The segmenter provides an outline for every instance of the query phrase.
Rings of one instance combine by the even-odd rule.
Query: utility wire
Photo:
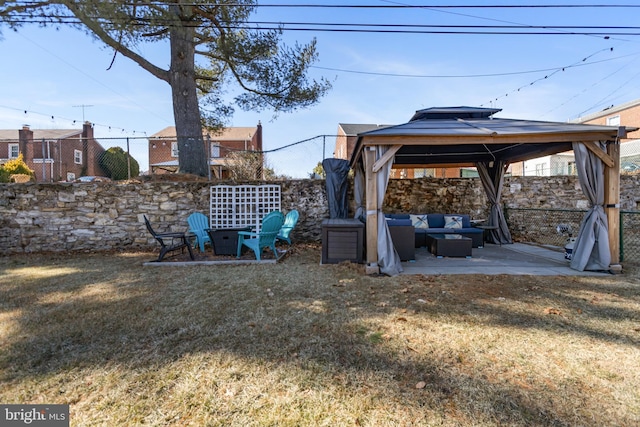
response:
[[[273,30],[292,31],[378,33],[423,34],[464,34],[517,35],[598,35],[606,36],[617,35],[639,35],[640,26],[567,25],[531,25],[467,15],[463,15],[479,19],[487,19],[510,24],[505,25],[402,24],[348,23],[285,21],[254,21],[230,22],[222,24],[220,28],[229,29],[250,29],[258,31],[269,31]],[[35,17],[29,14],[16,14],[4,18],[5,22],[11,24],[58,24],[81,25],[81,21],[71,15],[54,15]],[[177,25],[170,19],[150,19],[142,17],[130,17],[125,20],[120,18],[100,16],[92,19],[101,20],[105,24],[125,23],[133,25],[160,27],[171,27]],[[191,22],[182,22],[179,26],[199,28],[206,25],[198,20]]]
[[[308,3],[269,3],[262,1],[257,6],[263,8],[354,8],[363,9],[361,8],[373,9],[404,8],[410,9],[427,7],[432,8],[539,8],[605,8],[616,7],[614,8],[640,7],[639,5],[597,3],[592,4],[578,3],[554,4],[524,4],[520,5],[500,4],[447,4],[425,5],[410,5],[398,3],[394,5],[383,5],[375,4],[364,5]],[[153,1],[143,4],[136,2],[122,2],[122,6],[159,6],[166,5],[174,2],[160,1]],[[13,4],[26,6],[43,4],[41,0],[25,0],[21,1],[12,2]],[[233,7],[247,7],[247,3],[241,3],[227,2],[222,6]],[[180,5],[191,6],[202,6],[202,2],[181,2]]]
[[[496,101],[502,98],[507,97],[510,93],[514,93],[518,92],[527,87],[533,86],[535,84],[541,81],[546,80],[556,74],[565,71],[567,68],[579,66],[577,65],[586,62],[590,58],[602,52],[609,51],[613,51],[613,48],[605,48],[597,51],[584,58],[580,61],[578,61],[568,66],[561,68],[557,69],[550,74],[546,75],[531,82],[525,85],[523,85],[514,90],[503,95],[497,97],[489,102],[489,105]],[[482,106],[487,104],[481,104]]]
[[[162,117],[144,106],[139,104],[125,95],[106,85],[102,82],[92,76],[44,47],[33,40],[27,37],[23,33],[19,32],[18,33],[21,37],[60,61],[101,86],[120,96],[132,104],[137,106],[145,111],[166,122],[166,118]],[[104,127],[110,129],[116,129],[124,131],[125,133],[126,129],[115,126],[98,124],[99,123],[92,123],[95,125]],[[25,114],[29,112],[35,114],[41,115],[54,118],[54,115],[43,114],[27,110],[24,110]],[[60,117],[62,119],[72,121],[74,124],[77,120]],[[146,132],[133,130],[134,135],[137,132],[146,134]],[[22,109],[12,108],[18,111],[23,111]],[[9,106],[4,108],[10,108]]]
[[[573,68],[593,65],[605,62],[613,61],[631,56],[635,56],[640,55],[640,51],[636,53],[595,61],[575,63],[570,65],[559,67],[554,67],[542,69],[496,73],[474,74],[446,75],[429,75],[407,74],[372,72],[357,70],[351,70],[338,68],[317,66],[309,66],[312,68],[323,70],[357,74],[383,76],[388,77],[417,78],[472,78],[497,77],[513,75],[532,74],[543,72],[552,71],[556,72],[562,70]],[[613,49],[608,47],[606,50]]]
[[[393,4],[387,5],[371,4],[367,5],[347,4],[324,4],[320,3],[310,4],[302,3],[294,4],[276,3],[270,4],[263,1],[255,6],[261,8],[283,8],[287,9],[300,8],[358,9],[415,9],[426,8],[449,9],[545,9],[574,8],[639,8],[640,5],[626,4],[616,4],[596,3],[592,4],[578,3],[554,4],[524,4],[520,5],[506,4],[443,4],[425,5]],[[150,6],[161,6],[166,5],[171,2],[154,1],[144,4],[133,2],[123,2],[122,6],[135,6],[139,7]],[[17,5],[22,5],[26,6],[42,4],[41,0],[14,2]],[[223,6],[232,7],[254,7],[249,6],[245,3],[238,3],[228,2]],[[179,3],[184,6],[200,7],[204,4],[196,2],[189,3],[185,2]]]
[[[403,26],[391,24],[377,26],[383,28],[361,28],[356,24],[304,24],[308,26],[295,26],[284,23],[275,23],[267,25],[257,24],[253,28],[243,24],[224,24],[219,27],[228,30],[281,31],[347,33],[403,34],[431,34],[454,35],[498,35],[513,36],[518,35],[541,36],[545,35],[556,36],[598,36],[607,39],[613,36],[640,36],[640,27],[583,27],[557,26],[556,29],[563,28],[567,31],[531,31],[547,29],[552,27],[544,26],[503,27],[495,26],[462,26],[448,25],[427,27],[435,29],[396,29]],[[21,20],[9,19],[4,22],[11,24],[58,24],[81,25],[80,21],[75,19],[56,21],[44,19],[27,19]],[[199,28],[205,25],[201,23],[196,22],[188,24],[180,24],[181,27]],[[335,27],[315,28],[310,25],[331,25]],[[162,27],[170,27],[174,25],[168,22]],[[148,26],[148,23],[140,23],[141,26]],[[520,30],[509,30],[509,28],[520,28]],[[408,26],[414,28],[418,26]]]
[[[630,83],[630,82],[635,81],[640,74],[640,71],[621,84],[614,90],[601,99],[591,106],[578,114],[578,117],[580,117],[589,111],[597,107],[606,101],[607,98],[609,98],[623,87]],[[616,74],[626,67],[631,65],[631,61],[630,63],[626,64],[608,75],[604,77],[597,82],[592,84],[590,88],[595,86],[601,83],[605,80]],[[583,92],[587,90],[586,88]]]

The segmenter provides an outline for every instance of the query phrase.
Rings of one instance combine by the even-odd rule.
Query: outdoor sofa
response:
[[[400,253],[399,247],[404,251],[411,241],[407,236],[414,235],[413,243],[415,248],[425,247],[427,243],[426,234],[458,234],[472,239],[472,247],[476,248],[483,247],[483,236],[484,230],[472,226],[470,220],[470,216],[466,214],[449,214],[432,213],[428,214],[384,214],[389,227],[396,250]],[[397,240],[394,236],[398,236]]]

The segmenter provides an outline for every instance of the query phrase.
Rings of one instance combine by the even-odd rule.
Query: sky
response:
[[[330,80],[333,88],[312,107],[274,116],[273,111],[236,111],[228,126],[249,127],[262,123],[267,165],[280,175],[296,178],[306,178],[323,158],[332,157],[339,123],[401,124],[407,122],[415,111],[430,107],[461,106],[501,108],[498,117],[564,122],[640,98],[640,28],[637,24],[640,8],[611,7],[615,5],[640,5],[640,1],[476,1],[306,1],[275,0],[258,2],[262,5],[347,5],[388,6],[384,8],[341,8],[259,7],[251,21],[284,22],[283,43],[290,46],[317,41],[318,59],[309,71],[309,78]],[[93,123],[95,135],[106,148],[116,145],[126,148],[127,136],[133,157],[139,162],[142,170],[148,170],[147,137],[173,124],[170,87],[128,59],[114,52],[80,30],[69,28],[42,28],[30,23],[15,32],[3,26],[0,42],[0,129],[19,129],[26,123],[33,129],[57,129],[80,128],[84,119]],[[139,53],[165,69],[170,61],[167,44],[139,45]],[[433,8],[424,5],[582,5],[607,3],[608,7],[480,8]],[[490,28],[465,27],[464,31],[515,32],[540,32],[549,34],[438,34],[433,31],[463,30],[455,26],[494,26]],[[523,28],[527,26],[586,26],[615,27],[619,29],[583,29]],[[609,36],[569,34],[589,31],[608,32]],[[322,31],[337,28],[375,31]],[[388,8],[401,5],[418,5],[422,8]],[[348,24],[341,27],[316,24]],[[392,24],[406,27],[380,27]]]

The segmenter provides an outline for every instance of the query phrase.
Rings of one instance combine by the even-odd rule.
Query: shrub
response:
[[[100,166],[112,180],[123,180],[128,178],[128,166],[127,157],[130,157],[131,176],[132,178],[139,175],[139,166],[138,162],[120,147],[111,147],[104,152],[100,159]]]
[[[34,171],[30,169],[24,161],[22,153],[16,158],[8,161],[2,165],[0,165],[0,182],[10,182],[11,175],[17,174],[21,174],[28,175],[33,178],[34,176]]]

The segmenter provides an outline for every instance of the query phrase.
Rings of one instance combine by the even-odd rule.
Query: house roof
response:
[[[472,166],[475,162],[503,160],[509,162],[521,161],[570,150],[574,141],[611,141],[617,139],[618,127],[596,125],[500,118],[492,117],[501,109],[494,109],[467,107],[439,107],[417,111],[408,123],[360,133],[351,160],[352,166],[359,158],[364,146],[387,145],[402,145],[396,153],[394,164],[408,166],[450,165],[463,166]],[[638,129],[626,127],[628,132]]]
[[[63,139],[75,136],[78,136],[82,134],[82,129],[33,129],[33,140],[39,140],[43,139],[48,140],[52,140]],[[19,130],[15,129],[11,129],[7,130],[0,130],[0,140],[8,141],[12,140],[19,141]]]
[[[343,131],[346,136],[356,136],[361,133],[389,126],[391,125],[367,124],[349,124],[339,123],[339,126]]]
[[[571,121],[575,123],[582,123],[593,120],[598,118],[610,116],[619,112],[633,107],[640,106],[640,99],[636,99],[619,105],[613,106],[608,107],[598,112],[587,115]]]
[[[258,130],[258,127],[228,127],[217,133],[211,133],[203,132],[203,136],[209,135],[212,140],[219,141],[240,141],[253,138]],[[155,138],[176,139],[176,131],[175,126],[170,126],[150,136],[149,138]]]

